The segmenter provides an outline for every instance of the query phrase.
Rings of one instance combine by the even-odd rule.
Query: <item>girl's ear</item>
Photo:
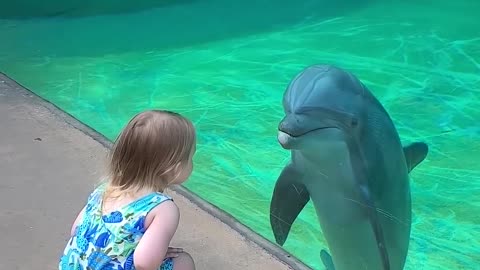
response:
[[[182,167],[183,167],[181,162],[180,162],[176,164],[174,168],[175,175],[179,174],[181,171]]]
[[[175,183],[177,179],[181,176],[182,172],[183,166],[182,162],[177,163],[174,167],[173,172],[173,178],[171,182]]]

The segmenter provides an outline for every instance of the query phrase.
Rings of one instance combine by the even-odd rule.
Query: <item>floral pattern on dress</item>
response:
[[[173,199],[161,193],[151,193],[119,209],[103,216],[101,211],[102,195],[106,184],[100,186],[92,192],[88,198],[85,213],[81,222],[77,227],[75,233],[69,240],[59,262],[59,270],[135,270],[133,259],[133,253],[137,245],[145,231],[144,225],[146,217],[149,211],[163,202],[169,200]],[[173,258],[166,258],[159,269],[162,270],[173,270]]]

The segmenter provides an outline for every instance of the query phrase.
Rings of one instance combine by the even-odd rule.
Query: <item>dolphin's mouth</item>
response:
[[[282,147],[286,149],[291,149],[295,148],[298,144],[298,142],[302,140],[304,136],[305,136],[311,133],[320,131],[325,130],[334,129],[338,129],[337,127],[331,126],[325,126],[303,132],[294,134],[293,132],[289,132],[285,130],[279,129],[279,130],[277,138]]]
[[[296,133],[289,131],[281,129],[280,128],[279,132],[282,132],[292,137],[297,138],[308,134],[316,131],[327,129],[337,128],[338,127],[330,126],[324,126],[322,127],[317,128],[309,130],[308,130],[298,133]]]

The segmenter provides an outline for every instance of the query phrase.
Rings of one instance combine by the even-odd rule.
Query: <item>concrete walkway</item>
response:
[[[104,143],[86,134],[85,127],[65,114],[55,110],[53,106],[27,91],[10,79],[0,73],[0,229],[2,233],[0,249],[0,269],[29,269],[57,269],[58,260],[66,242],[73,219],[81,208],[102,171],[103,160],[107,151]],[[199,270],[234,270],[257,269],[261,270],[306,269],[297,261],[284,252],[250,231],[223,213],[180,188],[170,192],[181,209],[181,223],[172,245],[182,247],[192,254]],[[286,267],[285,261],[293,267]]]

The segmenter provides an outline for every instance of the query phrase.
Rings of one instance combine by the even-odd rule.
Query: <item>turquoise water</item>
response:
[[[411,174],[413,218],[410,247],[405,270],[480,269],[480,127],[480,22],[478,18],[480,1],[437,1],[433,8],[430,1],[304,1],[301,6],[298,1],[163,1],[135,1],[138,6],[129,8],[127,3],[116,9],[111,0],[98,7],[90,0],[86,6],[73,1],[52,1],[52,5],[37,9],[31,2],[26,3],[22,8],[11,3],[0,11],[0,70],[41,96],[49,100],[109,138],[113,140],[127,120],[142,109],[165,108],[183,113],[195,122],[199,136],[194,174],[186,186],[201,197],[229,213],[261,235],[274,242],[269,223],[269,205],[274,183],[290,155],[276,142],[277,126],[283,115],[281,104],[282,95],[289,81],[306,66],[318,63],[334,64],[351,71],[367,85],[390,113],[404,142],[423,140],[431,146],[429,156]],[[326,246],[313,207],[310,202],[294,224],[284,248],[314,269],[322,269],[318,251]],[[63,15],[48,18],[41,15]]]

